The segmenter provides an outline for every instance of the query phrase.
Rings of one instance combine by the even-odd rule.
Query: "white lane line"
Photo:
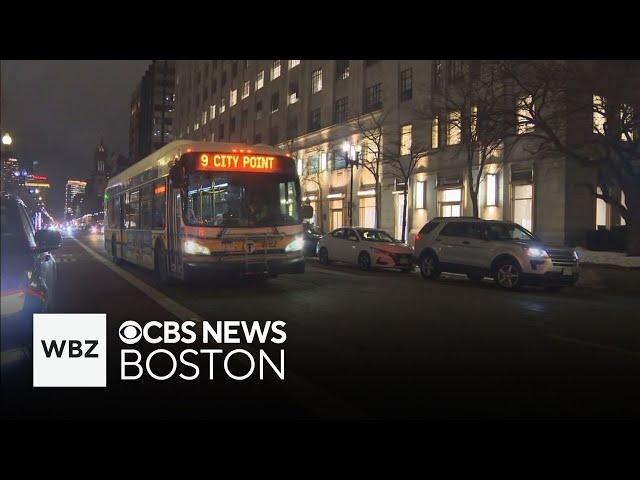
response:
[[[547,336],[555,340],[571,343],[598,349],[605,350],[637,358],[640,358],[640,352],[637,352],[613,346],[600,344],[565,336],[554,334],[547,334]]]
[[[277,385],[289,395],[301,403],[303,407],[313,411],[318,416],[329,418],[334,418],[344,416],[348,418],[361,419],[367,418],[365,414],[319,387],[309,382],[290,370],[285,368],[285,379],[282,383]],[[183,321],[188,320],[203,322],[203,317],[180,304],[118,266],[77,239],[72,239],[93,257],[158,304],[167,311]],[[259,352],[252,347],[247,345],[243,347],[255,357],[259,356]]]

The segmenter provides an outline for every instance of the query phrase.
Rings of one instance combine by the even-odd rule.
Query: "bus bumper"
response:
[[[196,277],[205,276],[231,275],[234,276],[249,276],[264,275],[273,276],[281,274],[289,274],[304,273],[305,269],[305,262],[303,257],[295,257],[291,258],[272,258],[260,261],[227,260],[209,261],[195,261],[185,260],[184,265],[188,275]]]

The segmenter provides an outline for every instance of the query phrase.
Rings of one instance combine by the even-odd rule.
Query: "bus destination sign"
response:
[[[270,155],[251,153],[201,153],[196,156],[195,169],[203,171],[228,171],[266,173],[278,173],[288,171],[287,165],[291,160]]]

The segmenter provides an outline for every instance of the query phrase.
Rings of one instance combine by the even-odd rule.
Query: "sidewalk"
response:
[[[626,268],[635,268],[640,269],[640,256],[635,256],[631,257],[622,252],[596,251],[584,249],[583,247],[576,247],[576,248],[581,264],[592,264],[610,266],[614,266]]]
[[[601,291],[608,291],[612,293],[627,294],[636,294],[640,295],[640,268],[628,268],[612,265],[605,265],[589,263],[581,263],[580,268],[580,277],[576,285],[579,288],[588,288]]]

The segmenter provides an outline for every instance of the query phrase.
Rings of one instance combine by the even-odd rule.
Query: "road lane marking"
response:
[[[601,344],[564,336],[556,334],[547,334],[547,336],[555,340],[567,342],[598,349],[614,352],[628,356],[631,356],[636,358],[640,358],[640,352],[637,352],[609,345],[605,345]]]
[[[337,411],[351,418],[360,419],[368,418],[364,413],[336,397],[322,388],[306,380],[285,367],[286,381],[281,384],[276,383],[276,387],[282,388],[287,394],[300,402],[303,407],[313,411],[316,415],[328,418],[334,418],[338,416],[333,412]],[[72,239],[94,258],[157,303],[164,309],[178,318],[182,321],[191,320],[202,323],[203,317],[177,302],[144,282],[132,274],[121,268],[77,239]],[[252,347],[247,345],[243,347],[254,356],[258,356],[259,352]],[[243,355],[242,362],[246,361]]]

